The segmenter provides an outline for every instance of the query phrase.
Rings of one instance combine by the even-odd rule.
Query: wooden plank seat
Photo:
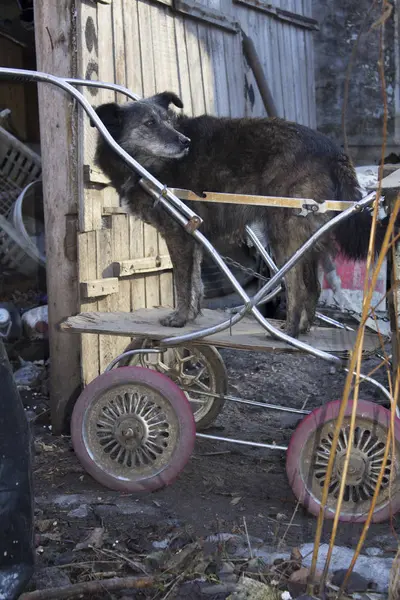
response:
[[[223,311],[204,309],[203,314],[182,328],[162,327],[158,320],[168,314],[172,308],[159,307],[151,309],[141,309],[131,313],[119,312],[90,312],[78,314],[64,319],[60,324],[60,329],[65,332],[84,333],[91,333],[105,335],[124,336],[129,338],[137,336],[150,338],[155,340],[179,335],[217,324],[227,319],[227,313]],[[284,342],[273,338],[251,317],[246,317],[229,329],[224,331],[193,342],[197,344],[206,343],[219,347],[227,347],[247,350],[283,352],[298,352],[298,350]],[[347,353],[353,349],[357,333],[340,329],[314,326],[308,334],[299,336],[301,340],[320,350],[337,354]],[[365,332],[363,352],[372,353],[380,348],[378,335],[372,332]],[[271,324],[278,328],[282,325],[282,321],[270,320]]]

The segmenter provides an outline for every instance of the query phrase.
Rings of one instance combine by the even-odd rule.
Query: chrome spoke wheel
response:
[[[97,400],[86,413],[83,425],[84,429],[83,433],[84,439],[91,451],[94,462],[123,479],[141,478],[160,472],[170,461],[179,433],[179,424],[176,414],[162,396],[145,386],[136,384],[135,386],[120,386],[110,389]]]
[[[121,465],[128,467],[140,468],[155,464],[158,460],[168,449],[171,428],[168,422],[165,410],[151,399],[146,394],[135,391],[117,395],[109,400],[101,409],[96,425],[97,439],[105,454],[109,455],[110,459]]]
[[[350,449],[349,462],[345,480],[343,498],[339,517],[341,521],[356,522],[365,522],[367,518],[376,489],[381,469],[384,465],[383,477],[379,487],[372,517],[372,522],[383,522],[400,509],[400,484],[399,480],[400,448],[400,421],[396,419],[394,425],[395,441],[384,466],[385,447],[390,431],[391,411],[371,402],[359,400],[357,405],[356,426],[350,436],[350,427],[352,408],[352,400],[347,404],[339,433],[325,511],[325,517],[332,519],[335,514],[341,486],[343,482],[346,453]],[[295,495],[312,514],[319,516],[322,499],[323,490],[327,477],[328,463],[332,453],[335,428],[340,410],[341,401],[333,401],[312,411],[297,427],[290,441],[287,454],[286,467],[289,482]]]
[[[329,494],[333,499],[337,500],[342,479],[347,449],[351,445],[351,451],[344,492],[343,501],[351,510],[360,509],[364,503],[370,502],[373,496],[383,461],[384,451],[386,441],[378,431],[374,431],[366,423],[363,427],[357,426],[350,441],[349,425],[342,427],[339,437],[334,466],[329,488]],[[332,445],[333,432],[329,431],[321,438],[320,443],[315,452],[313,470],[315,480],[315,486],[322,489],[325,483],[327,467]],[[380,497],[384,496],[389,485],[392,468],[390,457],[386,464],[384,475],[380,489]]]
[[[211,425],[215,420],[222,409],[224,402],[223,396],[227,393],[227,376],[224,364],[217,350],[211,346],[199,345],[189,345],[170,348],[159,354],[140,354],[128,358],[129,364],[141,366],[155,370],[166,375],[183,390],[191,405],[195,420],[197,429],[201,430]],[[153,344],[152,340],[143,339],[134,340],[126,350],[143,347],[150,348]],[[213,397],[206,394],[218,394],[222,397]]]

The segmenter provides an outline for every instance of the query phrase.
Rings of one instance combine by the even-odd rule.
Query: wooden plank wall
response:
[[[277,104],[283,115],[307,124],[312,122],[315,113],[310,82],[303,72],[310,66],[306,55],[310,32],[283,24],[250,7],[236,4],[231,0],[202,0],[191,5],[221,12],[227,20],[216,24],[201,18],[193,18],[187,14],[187,2],[179,3],[172,0],[81,0],[78,4],[78,76],[123,84],[142,97],[168,89],[179,94],[183,101],[185,113],[195,115],[206,113],[230,116],[259,115],[265,114],[257,88],[253,81],[254,103],[245,95],[245,74],[250,82],[251,75],[242,55],[240,28],[231,25],[235,20],[253,39],[261,58]],[[81,182],[84,192],[79,211],[78,256],[81,311],[129,311],[144,307],[173,306],[174,293],[172,273],[167,260],[162,262],[167,267],[116,278],[114,265],[118,262],[148,259],[150,265],[159,256],[167,255],[166,244],[152,227],[124,214],[103,214],[103,207],[118,207],[119,201],[114,191],[104,184],[104,178],[94,169],[93,160],[97,131],[90,127],[87,117],[82,115],[80,133],[80,160],[85,166],[86,179]],[[82,380],[86,385],[125,347],[127,339],[84,334],[81,343]],[[94,106],[113,99],[114,92],[85,89],[85,95]],[[284,6],[302,13],[309,8],[310,0],[278,0]],[[98,280],[112,278],[106,287]],[[117,102],[125,102],[125,98],[117,94]]]
[[[316,115],[314,77],[313,46],[312,41],[313,30],[301,27],[289,22],[282,21],[252,6],[234,3],[233,16],[239,21],[242,28],[245,32],[254,42],[276,105],[280,116],[316,128]],[[254,78],[248,66],[246,72],[247,90],[251,85],[252,91],[246,95],[246,113],[250,116],[264,116],[265,112]],[[274,0],[273,6],[305,16],[312,17],[312,11],[311,0]],[[267,6],[272,6],[267,2],[263,2]],[[262,5],[263,1],[257,4]]]
[[[109,3],[94,3],[89,0],[81,0],[78,19],[80,57],[79,77],[112,81],[125,85],[140,95],[148,96],[158,91],[169,89],[181,95],[187,114],[215,113],[236,116],[244,115],[244,101],[242,77],[241,41],[238,34],[214,27],[181,14],[172,13],[166,0],[162,3],[148,0],[113,0]],[[78,254],[81,311],[129,311],[144,307],[173,306],[174,300],[172,269],[158,270],[119,278],[117,291],[106,295],[86,297],[89,289],[93,291],[97,284],[88,286],[83,284],[114,276],[114,263],[124,261],[168,255],[166,244],[153,228],[132,217],[122,214],[102,215],[103,206],[119,206],[119,201],[113,190],[102,183],[93,165],[96,133],[84,115],[81,120],[80,145],[81,159],[87,175],[90,166],[90,179],[83,181],[84,195],[79,216]],[[126,345],[126,339],[84,334],[81,342],[82,382],[87,385]],[[114,92],[88,89],[84,93],[93,106],[114,99]],[[116,101],[125,102],[125,98],[121,96]],[[235,63],[229,59],[233,56],[237,57]]]

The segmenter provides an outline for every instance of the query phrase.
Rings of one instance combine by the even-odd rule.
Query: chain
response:
[[[338,311],[339,309],[341,313],[344,313],[349,316],[353,318],[357,316],[357,317],[362,318],[363,314],[359,312],[352,309],[346,308],[339,308],[338,306]],[[390,322],[390,320],[389,316],[379,316],[375,314],[374,316],[368,315],[373,319],[379,321],[386,322]],[[327,304],[324,300],[318,304],[319,309],[320,308],[332,308],[332,306]]]
[[[221,257],[225,262],[226,263],[256,278],[265,282],[271,281],[270,280],[270,278],[265,277],[249,267],[245,267],[238,262],[230,258],[231,257],[221,255]]]

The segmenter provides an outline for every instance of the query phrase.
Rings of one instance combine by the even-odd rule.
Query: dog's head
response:
[[[170,103],[182,109],[184,104],[176,94],[167,91],[143,100],[120,105],[113,103],[104,104],[97,107],[96,112],[113,137],[125,151],[140,161],[140,157],[152,157],[178,159],[186,155],[189,151],[190,139],[173,128],[173,113],[169,109]]]

